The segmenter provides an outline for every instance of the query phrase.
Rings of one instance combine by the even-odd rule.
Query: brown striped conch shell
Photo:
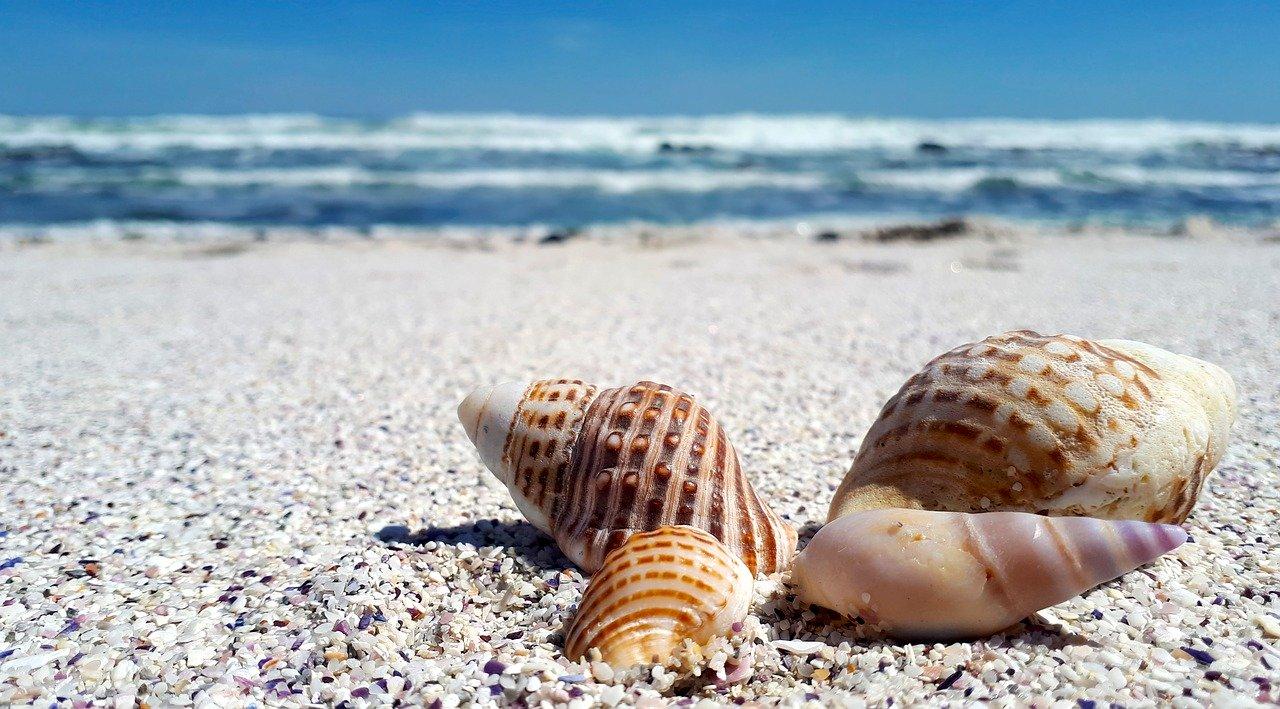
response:
[[[889,634],[905,638],[938,640],[974,637],[996,633],[1039,609],[1057,604],[1150,561],[1184,542],[1187,534],[1176,526],[1135,521],[1112,521],[1078,517],[1052,517],[1014,512],[975,514],[899,509],[863,510],[824,525],[797,558],[792,575],[803,600],[863,620]]]
[[[853,465],[835,494],[828,516],[832,520],[858,510],[892,507],[975,512],[1000,510],[1178,523],[1190,514],[1205,479],[1222,456],[1235,415],[1235,387],[1230,375],[1215,365],[1137,342],[1118,340],[1091,341],[1067,335],[1044,336],[1030,331],[1013,331],[957,348],[934,359],[890,399],[867,434]]]
[[[687,638],[702,646],[718,635],[730,633],[732,626],[745,618],[752,596],[753,576],[746,566],[723,544],[703,530],[687,526],[664,526],[652,531],[634,534],[607,555],[599,571],[592,578],[566,634],[566,654],[572,661],[584,657],[592,647],[599,650],[604,661],[617,668],[659,663],[671,658]]]
[[[762,502],[741,469],[734,449],[716,420],[688,395],[667,386],[645,381],[629,386],[602,390],[578,380],[559,379],[485,387],[470,394],[458,408],[459,417],[487,467],[506,485],[523,515],[534,525],[554,537],[564,554],[589,573],[599,569],[606,555],[634,533],[669,525],[689,525],[708,531],[741,559],[753,573],[773,573],[786,567],[794,553],[797,533]]]

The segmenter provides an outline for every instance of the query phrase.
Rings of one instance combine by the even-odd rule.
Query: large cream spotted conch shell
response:
[[[746,565],[723,544],[703,530],[687,526],[665,526],[649,532],[635,533],[605,557],[602,567],[591,579],[575,616],[566,633],[565,652],[571,661],[585,657],[590,649],[597,648],[603,660],[616,668],[661,663],[671,658],[687,639],[703,645],[716,636],[730,633],[734,624],[745,619],[752,596],[753,578]]]
[[[1048,336],[1017,330],[957,348],[931,361],[890,399],[865,437],[852,467],[836,493],[827,518],[834,519],[857,510],[884,507],[908,507],[965,512],[1001,510],[1181,523],[1191,511],[1204,481],[1223,454],[1235,415],[1235,386],[1230,376],[1217,366],[1138,342],[1118,340],[1091,341],[1071,336]]]
[[[1217,366],[1138,342],[1044,335],[1017,330],[959,347],[933,360],[886,403],[833,499],[827,524],[797,559],[793,579],[803,599],[848,614],[867,614],[892,634],[945,638],[988,633],[1158,557],[1179,544],[1185,535],[1162,523],[1183,521],[1191,511],[1206,477],[1222,457],[1235,414],[1235,386],[1230,376]],[[1097,519],[1052,519],[1010,512]]]
[[[691,397],[668,386],[647,382],[604,390],[578,380],[558,379],[484,387],[470,394],[458,408],[459,417],[487,467],[506,485],[523,515],[535,526],[554,537],[564,554],[590,574],[596,572],[610,551],[622,545],[631,534],[668,525],[687,525],[706,530],[739,557],[753,573],[773,573],[787,567],[795,551],[796,532],[762,502],[740,468],[736,453],[716,420]]]

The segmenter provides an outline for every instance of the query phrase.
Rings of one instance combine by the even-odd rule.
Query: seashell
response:
[[[1235,384],[1220,367],[1141,343],[1121,340],[1091,341],[1067,335],[1044,336],[1030,331],[1013,331],[957,348],[934,359],[889,400],[866,436],[852,467],[837,491],[828,514],[831,520],[858,510],[897,507],[973,512],[1001,510],[1181,523],[1191,511],[1205,479],[1222,456],[1235,415]]]
[[[602,390],[578,380],[563,379],[498,385],[473,391],[458,408],[459,417],[488,468],[506,485],[523,515],[535,526],[554,537],[564,553],[588,573],[597,570],[608,552],[622,545],[630,534],[669,525],[690,525],[708,531],[741,558],[753,573],[772,573],[785,568],[794,554],[797,533],[762,502],[741,469],[734,449],[715,419],[688,395],[664,385],[643,381],[631,386]]]
[[[831,647],[827,643],[815,641],[785,640],[775,640],[771,644],[780,651],[798,655],[807,655],[819,653],[824,649]]]
[[[911,639],[953,639],[993,634],[1034,612],[1063,601],[1152,560],[1184,542],[1187,534],[1176,526],[1135,521],[1111,521],[1078,517],[1051,517],[1015,512],[976,514],[883,508],[853,513],[823,526],[796,560],[791,578],[804,601],[827,607],[849,617],[857,616],[890,634]]]
[[[566,633],[566,654],[572,661],[584,657],[590,648],[598,648],[605,663],[618,668],[661,662],[673,656],[687,638],[703,646],[716,636],[728,633],[734,624],[745,619],[752,596],[753,574],[731,550],[706,531],[682,524],[634,534],[606,556],[600,569],[591,579],[574,618]]]

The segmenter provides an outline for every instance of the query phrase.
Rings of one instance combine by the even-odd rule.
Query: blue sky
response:
[[[741,112],[824,112],[892,116],[1135,117],[1280,122],[1280,3],[1206,2],[839,2],[453,3],[227,2],[83,2],[0,0],[0,113],[143,114],[161,112],[217,113],[291,111],[377,116],[420,111],[506,111],[557,114],[648,114]]]

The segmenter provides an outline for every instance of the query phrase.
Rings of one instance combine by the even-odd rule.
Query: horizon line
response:
[[[648,113],[556,113],[540,111],[524,112],[510,110],[484,111],[416,110],[396,113],[370,114],[297,110],[259,111],[244,111],[124,113],[107,112],[101,113],[60,112],[36,113],[0,111],[0,119],[136,120],[147,119],[220,118],[252,117],[275,118],[311,118],[359,121],[392,121],[418,117],[473,118],[508,118],[562,120],[655,120],[744,118],[835,119],[851,121],[909,121],[930,123],[996,121],[1052,123],[1154,123],[1280,127],[1280,121],[1230,120],[1191,118],[1173,118],[1157,115],[1139,117],[1102,115],[1067,117],[1030,116],[1006,114],[978,114],[947,116],[928,116],[904,114],[881,114],[832,111],[798,111],[794,112],[750,111]]]

